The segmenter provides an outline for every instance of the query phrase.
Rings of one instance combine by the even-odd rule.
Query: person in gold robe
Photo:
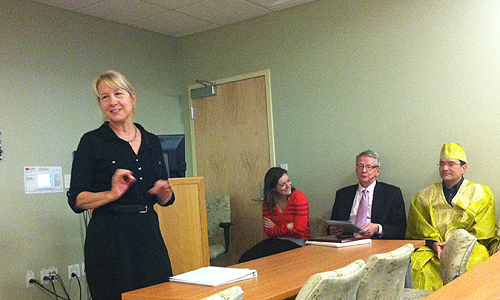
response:
[[[426,239],[426,245],[419,248],[412,256],[411,261],[413,288],[418,289],[436,290],[444,285],[439,274],[439,263],[442,251],[448,239],[456,229],[463,228],[473,235],[478,239],[468,262],[467,270],[472,268],[490,256],[496,248],[498,241],[495,228],[495,209],[494,196],[490,188],[484,185],[467,180],[463,176],[467,170],[466,155],[464,150],[457,143],[448,143],[443,145],[440,156],[439,169],[442,181],[425,188],[412,198],[410,205],[406,238],[411,239]]]

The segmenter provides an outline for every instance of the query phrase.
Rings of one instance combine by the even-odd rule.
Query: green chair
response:
[[[227,195],[222,195],[218,196],[209,196],[206,198],[207,220],[207,225],[209,245],[209,252],[211,260],[228,251],[229,247],[229,232],[231,224],[230,197]]]

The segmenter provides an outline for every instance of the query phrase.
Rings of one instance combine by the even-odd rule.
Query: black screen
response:
[[[163,150],[164,158],[169,178],[185,177],[186,168],[185,155],[185,134],[174,134],[172,135],[158,135]]]

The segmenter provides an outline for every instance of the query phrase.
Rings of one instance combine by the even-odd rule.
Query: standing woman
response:
[[[74,155],[68,201],[70,206],[77,214],[89,209],[93,209],[92,216],[86,232],[85,249],[85,260],[87,281],[93,300],[105,300],[121,299],[121,294],[128,291],[168,281],[172,273],[171,265],[167,250],[161,234],[157,215],[153,208],[155,202],[165,207],[174,203],[174,195],[169,183],[160,142],[156,136],[148,132],[140,125],[133,122],[133,112],[136,102],[136,94],[127,79],[121,74],[115,71],[107,71],[95,80],[93,87],[98,103],[108,120],[98,128],[83,135]]]
[[[305,241],[309,240],[310,236],[309,211],[309,206],[306,196],[300,191],[294,188],[288,175],[286,170],[278,167],[273,167],[266,173],[264,181],[263,224],[264,230],[269,238],[260,242],[242,255],[239,260],[239,263],[294,249],[305,245]]]

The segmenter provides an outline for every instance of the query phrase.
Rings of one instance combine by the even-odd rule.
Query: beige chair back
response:
[[[210,296],[202,299],[200,300],[242,300],[244,295],[244,292],[240,286],[234,286],[229,288]]]
[[[414,251],[414,246],[409,243],[397,249],[386,253],[371,255],[366,262],[366,271],[360,283],[357,295],[357,300],[379,300],[402,299],[404,295],[405,276],[412,255]]]
[[[299,292],[295,300],[318,300],[335,299],[356,300],[356,292],[358,288],[360,280],[364,273],[366,266],[365,262],[362,260],[357,260],[352,263],[342,268],[335,270],[316,274],[310,277]]]
[[[463,229],[456,229],[448,240],[442,252],[440,262],[440,273],[444,285],[466,272],[466,267],[471,254],[477,240],[477,238],[465,230]]]

